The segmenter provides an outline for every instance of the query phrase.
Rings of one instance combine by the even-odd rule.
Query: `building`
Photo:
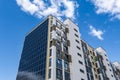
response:
[[[115,62],[111,64],[114,72],[114,77],[115,75],[116,80],[120,80],[120,63],[119,62]]]
[[[110,63],[106,54],[105,50],[100,47],[96,49],[93,48],[89,45],[83,40],[81,38],[79,30],[79,27],[75,24],[69,19],[67,19],[63,22],[62,22],[55,17],[51,15],[45,19],[37,26],[28,33],[25,38],[23,49],[20,61],[18,72],[16,80],[117,80],[115,76],[113,68]]]
[[[101,78],[103,80],[117,80],[115,78],[111,64],[107,56],[107,54],[105,50],[101,47],[100,47],[95,50],[98,56],[99,69]]]

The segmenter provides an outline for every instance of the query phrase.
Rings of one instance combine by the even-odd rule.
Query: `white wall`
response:
[[[69,25],[67,26],[69,29],[68,39],[70,40],[69,54],[72,56],[72,63],[70,63],[70,70],[71,76],[71,80],[81,80],[82,79],[87,80],[86,70],[84,60],[83,54],[81,46],[81,43],[78,44],[75,40],[76,39],[80,42],[81,42],[80,39],[80,35],[78,26],[77,26],[70,20],[68,19],[64,21],[64,25],[65,24]],[[84,63],[83,64],[82,66],[78,61],[79,61],[79,60]],[[82,73],[81,74],[80,69],[84,70],[84,73]],[[78,56],[78,54],[76,53],[80,53],[82,57]],[[75,46],[79,46],[80,48],[80,50],[76,48],[78,47]],[[75,35],[76,34],[79,36],[78,39]],[[78,32],[77,32],[73,29],[75,28]]]

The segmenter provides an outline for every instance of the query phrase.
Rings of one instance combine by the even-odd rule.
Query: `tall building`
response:
[[[69,19],[67,19],[63,22],[62,22],[55,17],[50,15],[45,19],[37,26],[28,33],[25,38],[23,49],[21,56],[18,72],[16,79],[17,80],[118,80],[120,79],[116,79],[116,75],[114,73],[114,67],[113,67],[108,59],[108,58],[104,49],[100,47],[96,49],[95,49],[89,45],[83,40],[81,38],[79,30],[79,27],[75,24]]]
[[[120,63],[119,62],[115,62],[111,64],[113,69],[114,75],[116,79],[116,80],[120,80]]]

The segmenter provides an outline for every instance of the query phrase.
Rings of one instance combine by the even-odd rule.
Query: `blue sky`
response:
[[[52,14],[59,18],[59,19],[63,20],[66,18],[71,18],[78,26],[79,24],[82,39],[84,39],[84,40],[95,48],[102,46],[107,52],[109,58],[112,62],[116,61],[120,61],[120,36],[119,38],[120,30],[120,0],[75,0],[71,1],[67,0],[68,1],[64,0],[63,1],[59,0],[55,2],[57,0],[48,0],[50,1],[44,0],[0,0],[0,63],[0,80],[15,80],[17,72],[19,62],[24,40],[25,34],[29,31],[35,26],[44,18],[50,14]]]

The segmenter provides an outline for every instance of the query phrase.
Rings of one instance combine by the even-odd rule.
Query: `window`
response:
[[[75,31],[78,32],[77,29],[74,28]]]
[[[50,33],[50,39],[52,39],[52,33]]]
[[[108,59],[105,60],[108,61]]]
[[[65,80],[70,80],[70,74],[71,73],[65,72]]]
[[[58,58],[62,58],[62,54],[60,50],[58,48],[56,51],[56,54]]]
[[[91,56],[91,59],[93,59],[93,56]]]
[[[93,51],[93,56],[95,56],[95,53]]]
[[[57,68],[58,68],[62,69],[62,60],[57,58],[56,63]]]
[[[77,43],[81,43],[77,40],[76,41]]]
[[[82,56],[79,52],[78,54],[77,52],[78,56],[82,57]]]
[[[49,66],[50,68],[51,64],[52,61],[50,57],[49,62]]]
[[[51,69],[49,69],[49,78],[51,78]]]
[[[67,46],[63,46],[63,50],[66,52],[68,52],[68,47]]]
[[[80,47],[76,46],[79,50],[80,50]]]
[[[114,76],[112,75],[111,75],[112,77]]]
[[[56,76],[57,80],[62,80],[62,70],[58,69],[56,69]]]
[[[83,65],[83,64],[84,63],[79,60],[78,62]]]
[[[95,74],[96,79],[97,78],[97,74]]]
[[[105,56],[107,56],[106,53]]]
[[[52,45],[52,41],[50,41],[50,48]]]
[[[76,37],[79,37],[77,36],[79,35],[75,34]]]
[[[97,63],[95,63],[96,67],[98,67]]]
[[[69,71],[69,64],[66,62],[64,62],[64,69],[67,71]]]
[[[80,72],[84,73],[84,70],[80,69]]]
[[[49,56],[52,56],[52,49],[50,49],[50,53]]]
[[[96,71],[96,68],[94,68],[94,71]]]

